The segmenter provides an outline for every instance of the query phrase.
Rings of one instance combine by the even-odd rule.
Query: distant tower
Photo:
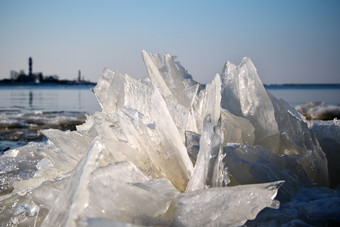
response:
[[[80,83],[81,79],[81,70],[78,70],[78,80]]]
[[[29,57],[29,74],[31,77],[32,73],[32,68],[33,62],[32,57]]]

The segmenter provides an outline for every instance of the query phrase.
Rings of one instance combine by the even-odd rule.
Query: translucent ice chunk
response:
[[[192,105],[193,99],[197,93],[197,82],[193,81],[191,77],[179,63],[174,61],[174,59],[170,54],[165,54],[163,59],[161,55],[149,53],[143,50],[143,58],[148,71],[149,76],[154,86],[160,89],[161,94],[165,97],[174,99],[180,104],[188,108]]]
[[[99,80],[94,90],[98,100],[101,104],[104,113],[113,113],[118,111],[125,106],[129,106],[136,109],[143,113],[147,111],[144,108],[146,103],[149,96],[152,91],[153,87],[148,81],[144,80],[137,80],[133,78],[126,74],[124,75],[118,72],[113,72],[107,69]],[[102,91],[105,89],[106,93]]]
[[[106,184],[112,181],[122,182],[130,184],[136,182],[145,182],[151,179],[142,172],[132,163],[128,161],[123,161],[125,162],[117,162],[104,167],[98,168],[94,171],[96,172],[92,174],[92,177],[98,178],[102,178],[101,180]]]
[[[220,117],[221,101],[221,78],[219,74],[217,74],[214,79],[211,83],[207,84],[205,89],[200,91],[199,95],[198,100],[193,106],[194,114],[196,121],[198,133],[201,133],[203,128],[203,122],[204,118],[209,114],[213,125],[217,125],[217,123]]]
[[[124,89],[120,95],[121,101],[113,106],[107,103],[103,105],[103,111],[107,114],[117,115],[119,124],[118,128],[114,126],[116,136],[118,131],[122,137],[117,137],[128,143],[129,146],[146,156],[142,157],[136,154],[135,158],[141,157],[140,162],[146,163],[150,167],[144,167],[136,162],[137,166],[144,170],[150,169],[153,177],[168,177],[173,184],[182,191],[184,191],[190,176],[193,168],[184,145],[184,132],[182,136],[176,126],[173,120],[166,104],[158,89],[149,84],[146,80],[136,80],[126,75],[122,76],[110,73],[112,77],[120,78],[114,86],[118,86]],[[107,91],[110,93],[118,92],[115,89]],[[116,93],[113,97],[118,97]],[[117,123],[111,122],[109,125]]]
[[[193,112],[191,108],[190,109],[169,99],[165,99],[169,112],[182,138],[183,143],[185,140],[185,132],[188,131],[194,132],[198,132],[197,125],[197,123]]]
[[[128,170],[125,175],[121,175],[123,174],[124,167],[113,170],[110,168],[115,166],[111,165],[104,168],[100,173],[96,171],[92,172],[92,177],[89,184],[89,204],[80,215],[80,217],[105,218],[118,221],[142,225],[169,225],[169,223],[173,217],[173,213],[168,213],[170,207],[172,203],[167,195],[175,196],[178,192],[169,181],[157,179],[158,180],[146,181],[143,179],[138,183],[138,179],[132,179],[137,181],[133,182],[123,181],[115,177],[116,175],[128,176],[132,173]]]
[[[336,188],[340,183],[340,165],[339,167],[340,159],[340,154],[339,150],[340,144],[340,120],[334,120],[332,121],[311,121],[309,126],[313,132],[319,143],[322,149],[325,153],[327,158],[328,164],[328,168],[330,180],[330,187]]]
[[[180,132],[184,142],[185,135],[184,134],[185,131],[189,131],[197,133],[201,133],[203,128],[203,121],[206,115],[210,115],[212,120],[212,124],[216,125],[220,117],[220,113],[221,93],[221,77],[217,74],[212,82],[206,85],[206,89],[200,90],[198,97],[189,105],[183,105],[171,99],[166,99],[167,106],[171,115],[171,116]],[[197,94],[197,88],[196,91]]]
[[[101,143],[107,147],[103,153],[104,157],[100,160],[100,165],[104,166],[111,163],[119,162],[124,161],[128,161],[132,162],[140,169],[149,176],[153,176],[153,170],[155,168],[148,155],[146,151],[138,149],[130,144],[127,136],[122,129],[117,115],[108,115],[100,113],[96,113],[95,115],[92,115],[92,119],[95,123],[95,129],[100,138]]]
[[[123,162],[109,165],[105,167],[94,169],[93,161],[88,157],[82,160],[82,161],[66,184],[59,196],[54,207],[49,213],[45,220],[44,225],[47,225],[54,221],[62,226],[65,221],[67,226],[75,226],[83,223],[90,218],[111,220],[110,223],[119,222],[133,223],[140,225],[169,225],[173,218],[174,212],[168,209],[173,205],[170,198],[174,198],[179,193],[168,180],[163,179],[151,180],[139,170],[130,162]],[[74,178],[77,174],[81,174],[80,178]],[[82,173],[78,172],[81,166]],[[99,148],[94,146],[91,150]],[[73,181],[76,180],[78,184]]]
[[[278,208],[278,201],[272,200],[275,198],[278,189],[283,182],[281,181],[261,184],[256,184],[222,188],[218,187],[206,189],[203,189],[191,192],[187,192],[178,196],[179,208],[176,214],[173,224],[175,226],[240,226],[250,219],[254,219],[261,210],[266,207]]]
[[[48,209],[52,209],[59,194],[65,185],[65,182],[67,182],[69,178],[65,178],[62,180],[50,181],[46,181],[39,186],[39,187],[32,191],[31,195],[35,202],[43,206]]]
[[[124,76],[121,73],[117,72],[113,72],[109,69],[105,69],[102,75],[94,89],[95,94],[101,107],[103,112],[111,111],[115,111],[116,107],[122,105],[121,103],[123,100],[121,96],[125,95],[123,91],[125,86],[121,86],[124,80]]]
[[[119,113],[121,127],[127,136],[130,145],[146,152],[150,158],[153,165],[157,167],[154,174],[159,177],[167,177],[179,190],[184,191],[187,184],[193,168],[185,147],[182,141],[175,125],[172,124],[171,117],[168,115],[165,103],[160,102],[161,97],[157,90],[155,90],[155,94],[152,96],[153,104],[151,111],[151,117],[153,115],[154,127],[147,127],[148,123],[148,118],[145,119],[141,114],[134,110],[126,109],[122,112]]]
[[[193,191],[204,188],[214,186],[221,186],[228,183],[228,179],[225,179],[224,170],[221,166],[222,155],[220,147],[222,142],[221,133],[218,126],[214,128],[209,115],[208,114],[204,121],[204,125],[202,134],[200,138],[200,147],[195,166],[193,174],[187,186],[186,191]]]
[[[274,109],[270,100],[253,64],[249,58],[244,58],[239,66],[236,66],[228,61],[224,67],[222,75],[222,101],[221,106],[233,114],[238,116],[247,118],[255,128],[255,144],[261,145],[275,153],[276,153],[278,149],[279,139],[278,135],[279,133],[274,114]]]
[[[75,221],[80,213],[88,204],[89,196],[89,192],[87,188],[88,184],[91,174],[96,167],[99,161],[100,154],[104,147],[100,143],[98,137],[93,143],[91,147],[84,157],[80,161],[74,171],[72,175],[65,184],[63,189],[56,200],[54,205],[43,222],[42,226],[49,226],[58,223],[62,226],[66,225],[69,226],[74,226],[76,225]]]
[[[258,183],[262,183],[280,180],[284,180],[285,184],[280,189],[278,197],[279,201],[288,201],[293,197],[299,188],[304,187],[312,187],[313,183],[306,174],[301,166],[296,162],[296,158],[285,155],[281,155],[275,154],[266,150],[260,146],[251,146],[235,144],[226,146],[223,150],[224,154],[223,163],[223,167],[227,169],[231,179],[230,185]]]
[[[255,140],[255,129],[253,125],[246,118],[240,117],[237,116],[232,114],[228,111],[224,109],[221,109],[221,131],[223,131],[223,146],[227,145],[227,143],[238,143],[242,144],[253,145]]]
[[[61,152],[65,153],[65,155],[68,155],[70,159],[74,160],[77,162],[82,158],[85,152],[86,152],[92,141],[87,140],[87,138],[86,138],[76,131],[68,131],[64,132],[56,129],[47,129],[49,130],[44,130],[43,133],[55,146],[59,148]]]
[[[175,200],[177,195],[180,193],[171,183],[168,179],[164,178],[159,178],[161,179],[155,179],[142,182],[133,183],[134,186],[141,188],[145,190],[161,196],[163,196],[170,199]]]
[[[76,131],[68,131],[64,132],[59,130],[53,129],[49,129],[41,132],[49,139],[49,143],[51,143],[58,148],[55,152],[49,152],[43,155],[47,157],[59,172],[61,174],[71,171],[77,164],[87,151],[92,141],[92,138],[88,138]]]
[[[275,110],[275,118],[279,126],[280,136],[280,153],[297,155],[297,162],[301,164],[309,177],[315,181],[320,186],[328,186],[328,177],[327,160],[325,155],[307,124],[302,119],[295,109],[283,100],[277,100],[273,95],[269,94],[272,103]]]
[[[146,51],[142,51],[144,62],[147,68],[149,76],[151,80],[154,85],[155,86],[160,89],[162,95],[166,97],[172,95],[172,93],[166,83],[159,70],[162,66],[162,60],[160,55],[156,54],[153,55],[153,59]]]

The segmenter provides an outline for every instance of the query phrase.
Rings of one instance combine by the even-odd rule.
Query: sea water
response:
[[[43,86],[25,87],[27,86],[19,87],[6,86],[4,87],[0,87],[0,110],[9,110],[13,109],[28,110],[55,111],[68,111],[90,113],[101,110],[92,90],[92,86]]]
[[[309,102],[324,102],[324,105],[336,105],[336,106],[340,105],[340,87],[334,87],[317,86],[312,88],[308,87],[301,86],[296,88],[292,87],[277,86],[276,88],[268,88],[266,89],[276,97],[283,99],[290,104],[294,106],[303,104]]]

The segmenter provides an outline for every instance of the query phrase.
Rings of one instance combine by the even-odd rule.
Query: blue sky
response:
[[[321,0],[267,1],[244,0],[234,1],[167,1],[157,0],[94,1],[10,0],[0,0],[0,78],[8,78],[11,70],[27,70],[28,57],[33,57],[33,68],[35,72],[42,72],[46,75],[56,74],[63,79],[76,79],[79,68],[85,78],[96,82],[105,67],[136,77],[147,76],[140,50],[162,53],[166,52],[176,56],[182,64],[197,81],[204,83],[211,81],[215,74],[221,72],[224,65],[228,60],[238,65],[244,56],[250,57],[257,68],[260,77],[264,83],[340,83],[340,1]]]

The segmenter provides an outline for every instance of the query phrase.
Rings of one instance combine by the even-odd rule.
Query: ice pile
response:
[[[299,112],[300,113],[305,116],[307,120],[332,120],[335,118],[340,118],[340,106],[338,105],[336,106],[332,105],[324,106],[324,102],[307,102],[307,103],[300,105],[296,106],[296,108]]]
[[[249,58],[244,58],[240,65],[236,66],[229,62],[225,66],[221,75],[217,74],[211,83],[204,86],[194,81],[184,68],[167,53],[163,56],[142,51],[149,77],[138,80],[126,75],[106,69],[94,90],[103,111],[87,116],[86,123],[76,127],[77,131],[44,130],[43,134],[49,139],[46,143],[32,143],[24,147],[8,151],[0,158],[1,190],[0,222],[2,226],[13,224],[51,226],[127,226],[239,226],[252,219],[265,207],[278,208],[280,203],[274,199],[277,194],[280,201],[290,201],[300,188],[328,185],[328,170],[326,157],[307,124],[291,106],[267,93],[258,77],[256,69]]]

